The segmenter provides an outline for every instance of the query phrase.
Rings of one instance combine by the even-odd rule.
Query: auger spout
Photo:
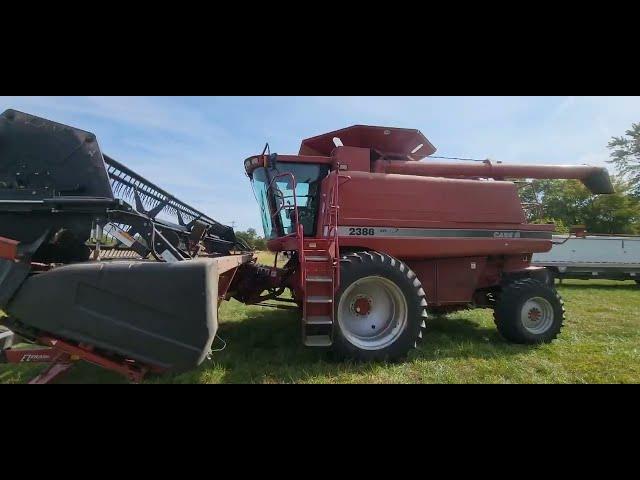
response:
[[[586,165],[529,165],[494,163],[489,161],[470,163],[439,163],[408,161],[384,160],[376,160],[373,167],[373,172],[421,176],[453,178],[467,178],[474,179],[483,178],[499,180],[510,179],[573,179],[580,180],[593,194],[608,194],[615,192],[608,172],[605,168]]]

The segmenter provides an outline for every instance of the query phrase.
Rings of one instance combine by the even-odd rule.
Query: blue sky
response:
[[[266,141],[270,143],[272,152],[297,153],[300,141],[304,138],[355,124],[370,124],[420,129],[438,149],[439,155],[489,158],[506,162],[577,164],[586,163],[603,165],[608,157],[606,145],[612,135],[621,135],[635,122],[640,122],[640,97],[247,97],[6,97],[0,97],[0,109],[13,108],[42,116],[95,133],[103,151],[223,223],[235,222],[238,229],[253,227],[261,232],[259,213],[241,162],[248,156],[261,152]]]

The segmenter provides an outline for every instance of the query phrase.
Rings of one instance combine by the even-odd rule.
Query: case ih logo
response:
[[[521,235],[519,231],[508,232],[496,231],[498,232],[494,232],[494,238],[520,238]]]

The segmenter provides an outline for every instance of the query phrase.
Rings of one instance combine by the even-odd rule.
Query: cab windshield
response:
[[[265,238],[270,239],[295,233],[295,228],[293,211],[294,203],[294,195],[297,202],[299,218],[302,225],[305,236],[314,236],[316,228],[320,182],[328,174],[328,166],[315,164],[293,163],[277,163],[268,168],[260,167],[254,171],[252,181],[257,200],[260,208]],[[285,176],[278,178],[271,184],[272,180],[278,175],[287,172],[293,173],[296,181],[296,187],[294,193],[291,176]],[[273,215],[277,211],[277,215]]]

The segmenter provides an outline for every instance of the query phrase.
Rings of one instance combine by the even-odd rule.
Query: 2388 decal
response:
[[[375,230],[374,228],[354,227],[350,227],[349,230],[349,235],[368,236],[374,236],[375,234]]]

